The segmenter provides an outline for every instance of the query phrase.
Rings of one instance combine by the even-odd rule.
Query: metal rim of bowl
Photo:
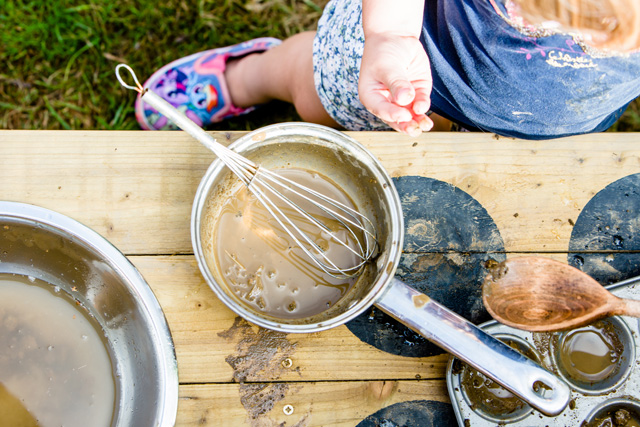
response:
[[[178,375],[176,354],[170,331],[163,312],[154,294],[141,274],[122,252],[97,232],[75,220],[60,213],[35,205],[17,202],[5,201],[0,201],[0,217],[7,217],[30,221],[54,228],[83,243],[94,250],[116,271],[131,285],[131,289],[137,299],[142,302],[140,306],[144,308],[156,332],[156,352],[159,356],[159,366],[163,369],[159,377],[162,381],[158,384],[161,412],[157,414],[161,426],[173,426],[176,420],[178,403]]]
[[[344,133],[325,126],[301,122],[292,122],[265,126],[244,135],[228,147],[234,151],[242,153],[257,141],[261,142],[275,136],[314,136],[330,141],[339,145],[347,143],[361,155],[365,156],[385,189],[388,200],[393,245],[389,248],[385,248],[388,252],[388,263],[394,268],[381,268],[377,279],[363,298],[351,302],[346,310],[338,315],[320,322],[305,324],[287,324],[268,320],[237,304],[223,291],[210,272],[203,252],[200,233],[201,223],[201,215],[214,179],[225,167],[220,159],[215,159],[202,177],[194,198],[191,219],[191,233],[193,249],[199,268],[207,283],[221,301],[236,314],[259,326],[286,333],[301,333],[318,332],[338,326],[352,320],[374,304],[393,278],[402,252],[404,229],[402,211],[399,196],[390,177],[385,169],[369,150],[357,141]]]

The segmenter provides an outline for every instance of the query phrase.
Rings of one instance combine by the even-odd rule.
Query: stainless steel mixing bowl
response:
[[[178,393],[178,371],[173,342],[162,310],[147,283],[127,258],[99,234],[74,220],[50,210],[26,204],[11,202],[0,202],[0,273],[31,276],[59,287],[73,296],[98,322],[105,334],[116,381],[115,409],[112,426],[173,426],[176,420]]]

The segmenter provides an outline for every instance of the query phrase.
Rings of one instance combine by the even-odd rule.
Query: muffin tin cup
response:
[[[478,373],[454,357],[449,360],[446,377],[449,394],[460,426],[526,426],[530,427],[556,425],[582,427],[587,426],[600,427],[602,420],[615,415],[616,411],[623,409],[618,415],[627,414],[640,420],[640,402],[632,396],[640,396],[640,369],[636,360],[637,340],[640,335],[640,323],[639,319],[623,316],[612,316],[585,327],[557,333],[534,333],[511,328],[495,321],[484,323],[481,328],[503,341],[555,374],[569,385],[572,391],[571,402],[563,412],[555,417],[545,416]],[[638,299],[640,292],[640,277],[606,287],[613,293],[622,298]]]
[[[617,398],[606,401],[595,407],[587,417],[583,425],[586,427],[603,427],[609,425],[625,425],[620,422],[616,423],[615,418],[629,419],[630,418],[636,423],[632,425],[637,425],[640,420],[640,402],[630,397],[628,398]]]
[[[532,407],[509,392],[476,370],[460,361],[457,368],[460,372],[459,379],[459,387],[468,405],[473,408],[478,415],[491,422],[495,423],[514,422],[526,418],[533,411]],[[533,346],[518,336],[510,334],[499,333],[494,336],[505,343],[531,359],[539,363],[541,359]]]
[[[630,375],[635,357],[635,343],[632,331],[624,320],[618,317],[613,317],[596,322],[592,325],[561,333],[559,339],[552,342],[553,359],[555,372],[574,389],[586,395],[602,395],[613,391],[621,385]],[[566,354],[566,348],[579,339],[580,335],[587,335],[597,336],[601,333],[604,337],[596,337],[596,344],[587,341],[585,345],[590,344],[595,348],[601,342],[605,342],[614,348],[610,349],[604,348],[596,348],[592,351],[610,351],[611,355],[604,354],[596,359],[609,359],[606,367],[597,363],[592,372],[585,373],[575,367],[573,362]]]

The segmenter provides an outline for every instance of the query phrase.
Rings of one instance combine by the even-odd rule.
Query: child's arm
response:
[[[429,60],[419,39],[422,26],[424,0],[363,0],[362,18],[365,40],[364,50],[361,65],[359,87],[360,98],[364,106],[396,130],[415,136],[432,128],[433,122],[424,114],[429,110],[432,84]]]

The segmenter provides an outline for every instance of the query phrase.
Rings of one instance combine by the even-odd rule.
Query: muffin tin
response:
[[[483,323],[480,327],[563,379],[571,388],[571,401],[562,413],[555,417],[548,417],[532,408],[507,391],[454,357],[450,359],[446,374],[447,386],[458,423],[461,427],[474,426],[525,426],[529,427],[557,425],[562,426],[598,427],[611,426],[635,426],[640,424],[640,362],[636,361],[640,331],[640,319],[623,316],[614,316],[595,322],[589,326],[556,333],[535,333],[515,329],[494,321]],[[606,287],[614,294],[622,298],[638,299],[640,292],[640,276]],[[632,417],[630,422],[618,419],[618,424],[608,423],[607,419],[614,416],[621,418]]]

